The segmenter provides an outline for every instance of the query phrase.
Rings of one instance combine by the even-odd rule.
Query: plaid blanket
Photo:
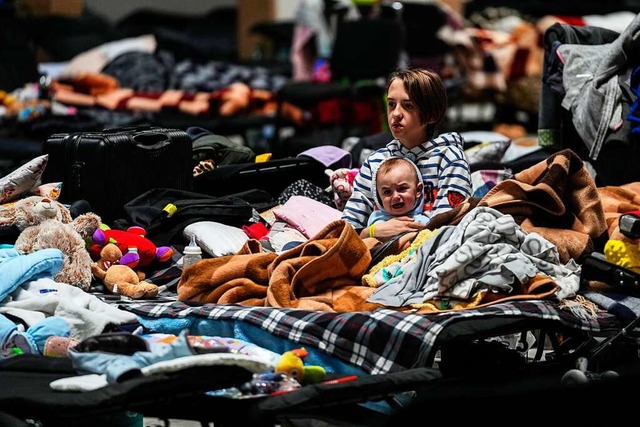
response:
[[[404,313],[389,309],[380,309],[369,312],[356,312],[342,313],[267,307],[245,307],[237,305],[206,304],[202,306],[191,306],[181,302],[163,304],[134,302],[120,305],[121,309],[132,312],[141,318],[158,319],[164,318],[182,322],[186,319],[195,319],[195,323],[229,321],[246,323],[265,331],[270,335],[290,341],[293,347],[302,346],[317,350],[373,374],[382,374],[411,368],[431,365],[437,348],[439,335],[449,325],[465,319],[487,319],[492,317],[513,318],[515,331],[520,331],[522,318],[554,323],[559,327],[605,334],[618,331],[620,326],[615,317],[604,312],[598,313],[597,317],[577,316],[570,310],[561,308],[557,303],[545,300],[529,300],[524,301],[509,301],[471,310],[452,311],[426,315]],[[490,336],[491,332],[484,327],[482,322],[469,323],[469,328],[477,327],[478,336]],[[274,351],[279,349],[268,347],[272,340],[256,344]]]

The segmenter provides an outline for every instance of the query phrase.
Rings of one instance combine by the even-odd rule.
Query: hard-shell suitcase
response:
[[[193,184],[192,140],[185,131],[151,126],[137,126],[108,129],[98,132],[78,132],[53,134],[44,143],[43,152],[49,155],[48,163],[43,176],[43,182],[63,182],[59,201],[66,203],[84,199],[90,204],[92,211],[100,215],[105,223],[110,224],[117,219],[124,218],[124,204],[146,191],[156,187],[164,187],[191,191]]]

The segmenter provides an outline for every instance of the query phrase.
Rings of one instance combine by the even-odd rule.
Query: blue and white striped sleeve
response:
[[[372,183],[373,169],[386,157],[379,151],[371,154],[361,167],[354,181],[353,192],[343,210],[342,218],[351,224],[356,230],[360,230],[366,227],[369,218],[375,207],[375,199],[372,190]]]
[[[447,210],[452,208],[471,196],[471,184],[470,169],[464,153],[460,148],[454,146],[448,148],[441,153],[440,167],[438,169],[438,193],[433,212],[434,214],[442,210]]]

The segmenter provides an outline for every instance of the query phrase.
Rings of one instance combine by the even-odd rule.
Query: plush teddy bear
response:
[[[86,242],[82,235],[93,228],[98,227],[101,220],[94,214],[87,213],[80,216],[68,225],[55,219],[48,219],[39,224],[25,228],[16,239],[15,248],[22,253],[30,253],[41,249],[50,248],[60,249],[63,254],[63,266],[60,272],[53,277],[54,281],[64,283],[81,288],[86,291],[91,286],[91,258],[86,247]]]
[[[0,225],[14,225],[21,231],[14,244],[15,248],[22,253],[28,253],[47,248],[58,248],[63,254],[64,260],[63,267],[59,273],[54,276],[55,281],[78,287],[86,291],[91,286],[91,258],[86,247],[86,241],[100,225],[102,219],[97,215],[90,212],[72,219],[70,212],[65,206],[58,202],[41,196],[32,196],[20,200],[15,203],[0,207]]]
[[[143,272],[134,270],[126,265],[118,263],[123,254],[117,245],[113,243],[108,243],[100,250],[100,259],[90,265],[93,276],[97,279],[102,281],[107,289],[113,293],[122,295],[134,299],[151,299],[157,296],[159,289],[157,285],[143,281],[145,276]]]
[[[142,269],[150,265],[153,261],[164,262],[170,260],[173,255],[173,249],[167,246],[156,247],[156,245],[146,237],[146,229],[136,226],[130,227],[126,230],[120,230],[112,229],[105,224],[101,224],[93,233],[92,238],[93,244],[88,248],[93,260],[101,258],[100,251],[107,243],[115,243],[123,254],[120,263],[135,269]]]
[[[5,204],[0,206],[0,226],[15,226],[21,231],[30,226],[38,224],[47,219],[55,219],[66,224],[71,223],[73,219],[68,209],[62,204],[50,198],[39,196],[32,196],[20,199],[14,203]]]

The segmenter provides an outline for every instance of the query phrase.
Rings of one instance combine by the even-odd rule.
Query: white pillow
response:
[[[206,252],[213,257],[236,254],[242,247],[249,238],[243,230],[239,228],[212,221],[200,221],[189,225],[185,227],[183,234],[187,241],[190,241],[191,237],[195,236],[196,243]]]
[[[44,154],[31,160],[17,169],[0,179],[0,204],[8,202],[18,198],[22,195],[31,191],[34,187],[40,183],[40,179],[48,162],[48,155]]]

